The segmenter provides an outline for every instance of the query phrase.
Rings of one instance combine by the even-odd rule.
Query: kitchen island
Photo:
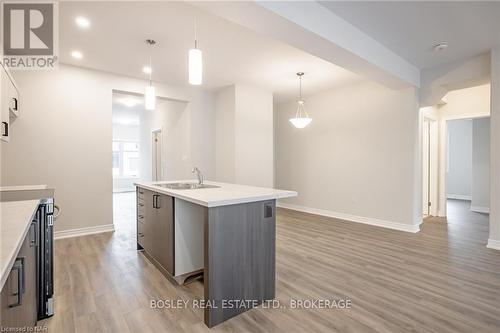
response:
[[[212,327],[265,301],[275,299],[275,248],[276,226],[276,199],[296,196],[297,192],[216,182],[206,182],[200,187],[194,179],[189,181],[136,183],[137,189],[137,248],[143,252],[163,274],[180,282],[192,276],[203,274],[204,290],[204,319],[207,326]]]

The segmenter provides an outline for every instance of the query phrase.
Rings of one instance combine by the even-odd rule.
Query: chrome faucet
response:
[[[204,181],[203,175],[200,170],[196,167],[194,167],[192,171],[192,173],[196,173],[198,179],[198,183],[199,185],[203,185],[203,181]]]

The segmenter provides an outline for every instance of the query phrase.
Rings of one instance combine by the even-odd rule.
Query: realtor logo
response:
[[[57,3],[53,2],[35,2],[31,3],[23,2],[4,2],[2,7],[3,35],[3,62],[9,69],[54,69],[57,61],[57,16]]]

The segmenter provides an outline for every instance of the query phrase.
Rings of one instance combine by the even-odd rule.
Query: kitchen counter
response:
[[[194,179],[168,182],[136,183],[137,189],[137,249],[143,251],[145,255],[164,275],[174,277],[178,281],[201,272],[204,280],[204,302],[211,305],[204,309],[204,322],[209,327],[213,327],[261,303],[275,298],[276,274],[276,199],[297,196],[297,192],[250,186],[207,181],[203,184],[217,187],[186,189],[170,189],[159,185],[170,183],[198,183]],[[243,301],[251,305],[244,308],[224,305],[226,301]]]
[[[206,207],[214,207],[260,201],[277,199],[297,196],[297,192],[284,190],[226,183],[207,181],[203,184],[219,186],[218,188],[180,189],[182,190],[170,189],[157,185],[169,183],[197,183],[197,180],[180,180],[178,181],[148,182],[143,182],[133,183],[137,186],[174,197]]]
[[[40,200],[27,200],[25,201],[18,201],[0,202],[0,289],[3,288],[5,282],[13,265],[17,255],[26,236],[38,207]]]

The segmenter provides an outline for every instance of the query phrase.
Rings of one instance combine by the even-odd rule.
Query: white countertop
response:
[[[293,191],[234,184],[206,181],[203,184],[215,185],[221,187],[215,188],[187,189],[177,190],[161,187],[156,185],[161,184],[182,182],[197,183],[197,180],[179,180],[177,181],[149,182],[142,182],[134,183],[136,186],[181,199],[207,207],[213,207],[259,201],[293,197],[297,196],[297,192]]]
[[[31,223],[38,206],[40,200],[28,200],[24,201],[20,201],[0,202],[0,285],[0,289],[3,288],[5,282],[14,263],[17,253],[18,253],[27,234]]]

